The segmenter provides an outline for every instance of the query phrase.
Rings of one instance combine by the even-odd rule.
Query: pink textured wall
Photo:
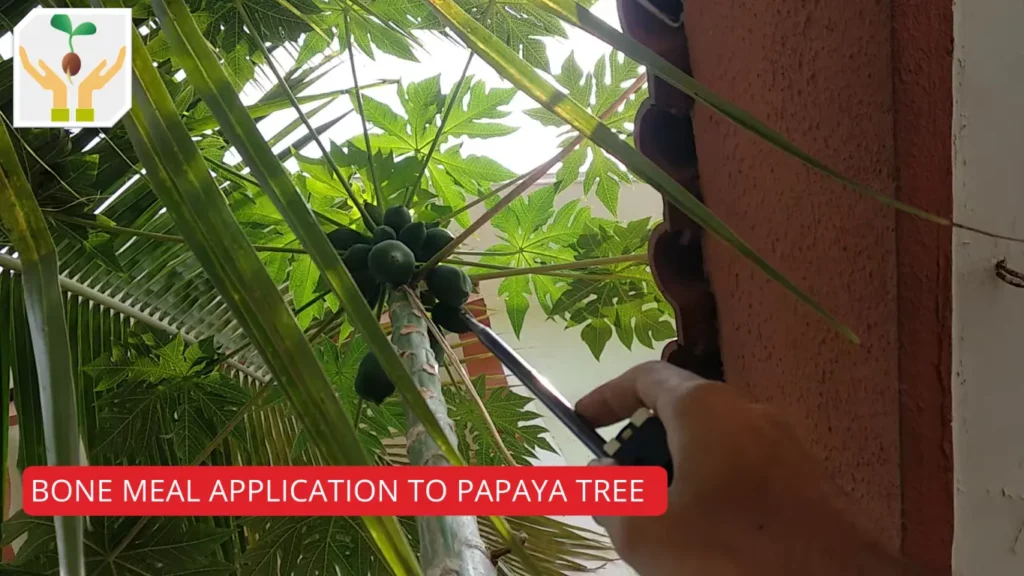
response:
[[[901,465],[903,520],[903,553],[909,560],[935,574],[950,574],[953,533],[953,460],[951,414],[951,231],[905,215],[897,215],[899,317]],[[892,0],[895,125],[898,197],[902,200],[948,218],[952,216],[952,141],[950,135],[952,119],[953,12],[949,0]]]
[[[726,380],[790,411],[873,529],[893,546],[900,544],[901,528],[898,324],[896,222],[893,212],[815,173],[699,105],[695,109],[695,133],[700,179],[706,203],[777,267],[850,326],[863,340],[859,347],[842,340],[808,309],[716,240],[707,241],[707,266],[717,302]],[[895,189],[891,10],[889,1],[805,0],[690,0],[686,5],[686,28],[694,76],[745,108],[839,171],[889,194]]]

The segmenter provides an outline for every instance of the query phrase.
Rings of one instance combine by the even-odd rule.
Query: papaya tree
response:
[[[447,334],[461,331],[455,313],[484,282],[494,282],[517,337],[531,301],[566,328],[582,327],[579,335],[598,359],[612,340],[651,347],[673,336],[672,317],[645,264],[651,220],[618,221],[619,186],[643,179],[706,230],[743,254],[853,341],[854,334],[776,270],[695,198],[629,145],[632,119],[645,95],[643,68],[802,161],[898,209],[949,224],[850,181],[588,12],[589,5],[560,0],[376,2],[357,0],[108,0],[90,4],[133,9],[133,109],[113,130],[11,130],[11,90],[0,91],[0,217],[0,390],[12,388],[19,419],[18,466],[74,463],[83,449],[88,463],[175,465],[528,465],[551,447],[525,395],[469,377]],[[112,518],[48,521],[19,514],[3,522],[3,544],[23,542],[8,571],[24,573],[395,574],[556,574],[583,570],[613,558],[604,536],[551,518]],[[466,140],[505,137],[515,131],[506,108],[520,91],[538,103],[526,114],[536,122],[566,129],[557,154],[532,171],[517,175],[495,159],[464,152]],[[438,75],[418,82],[359,83],[354,60],[382,54],[415,61],[428,32],[467,46],[463,77],[446,87]],[[543,42],[567,35],[563,23],[586,30],[616,48],[585,72],[573,56],[553,67]],[[475,57],[489,64],[512,85],[491,86],[467,73]],[[324,136],[350,114],[358,117],[361,131],[347,140]],[[486,225],[498,236],[497,244],[470,251],[463,244]],[[327,75],[349,75],[352,87],[327,93],[312,90]],[[268,136],[258,124],[278,112],[295,114],[296,119]],[[36,4],[18,0],[2,9],[8,29]],[[586,198],[558,201],[580,179]],[[376,91],[395,90],[401,107],[387,106]],[[255,86],[262,96],[245,106],[239,93]],[[338,102],[345,111],[313,123]]]

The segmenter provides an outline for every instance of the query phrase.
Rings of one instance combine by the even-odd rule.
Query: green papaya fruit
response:
[[[426,234],[426,226],[421,222],[414,222],[401,229],[398,235],[398,239],[410,249],[415,254],[420,250],[424,241]]]
[[[440,341],[436,339],[432,332],[430,335],[430,343],[431,349],[434,355],[435,359],[439,366],[444,364],[445,358],[445,351],[443,346]]]
[[[383,224],[390,227],[396,231],[402,230],[412,222],[412,216],[410,211],[404,206],[394,206],[389,208],[384,212],[383,219]]]
[[[454,307],[438,302],[433,308],[431,315],[432,321],[438,326],[453,333],[466,333],[472,331],[462,314],[460,307]]]
[[[426,284],[431,293],[435,295],[439,303],[446,304],[453,307],[459,307],[466,303],[473,289],[472,281],[462,269],[446,265],[439,265],[429,271],[426,277]]]
[[[355,389],[357,394],[365,400],[379,405],[394,393],[395,386],[381,366],[378,360],[372,353],[368,353],[360,362],[355,381]]]
[[[377,227],[374,231],[373,242],[374,245],[378,244],[386,240],[396,240],[396,234],[394,229],[386,225],[382,225]]]
[[[336,250],[345,251],[349,250],[352,246],[360,244],[371,245],[371,238],[347,226],[342,226],[327,234],[328,239],[332,245]]]
[[[383,213],[382,209],[374,204],[368,202],[364,204],[364,208],[372,221],[367,228],[374,229],[375,226],[383,223]]]
[[[353,277],[362,295],[372,309],[376,306],[381,296],[382,288],[380,284],[375,280],[369,270],[353,271]]]
[[[369,254],[369,269],[374,278],[379,282],[396,286],[402,286],[410,280],[415,270],[415,259],[408,247],[396,240],[386,240],[373,247]]]
[[[368,257],[372,248],[370,245],[362,244],[357,244],[348,249],[343,257],[343,261],[346,267],[351,271],[367,270],[368,265]]]
[[[441,228],[434,228],[426,231],[423,243],[417,255],[418,260],[422,262],[426,262],[443,249],[455,238],[448,230]]]
[[[435,296],[428,290],[424,290],[420,292],[419,296],[422,303],[425,307],[429,308],[436,304],[437,300]]]

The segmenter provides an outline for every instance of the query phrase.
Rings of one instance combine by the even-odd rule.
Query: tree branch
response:
[[[415,198],[415,193],[421,181],[425,175],[432,157],[437,147],[444,136],[444,128],[451,113],[459,99],[459,95],[474,57],[475,53],[471,51],[466,61],[459,80],[455,85],[440,122],[437,133],[433,139],[420,169],[418,176],[407,189],[405,196],[402,204],[410,208]]]
[[[242,0],[235,0],[235,6],[253,37],[268,65],[284,91],[308,131],[315,134],[314,129],[303,111],[291,89],[287,84],[276,67],[271,56],[245,8]],[[369,216],[361,202],[320,139],[315,137],[315,142],[348,196],[350,200],[360,213],[368,230],[373,231],[371,226],[374,222]]]
[[[583,260],[522,268],[507,268],[503,270],[491,273],[484,273],[471,275],[471,279],[475,282],[486,280],[516,276],[536,274],[545,275],[557,275],[565,277],[584,279],[585,274],[569,274],[561,275],[556,273],[560,271],[603,266],[631,262],[647,262],[647,254],[630,254],[626,255]],[[492,265],[483,265],[479,263],[447,260],[449,262],[485,268]],[[612,279],[622,275],[594,275],[601,279]]]
[[[366,148],[368,167],[370,173],[371,181],[380,209],[385,210],[385,200],[379,184],[375,169],[370,142],[370,138],[364,112],[363,103],[356,70],[354,49],[351,32],[349,15],[350,9],[346,7],[344,18],[344,23],[346,35],[346,41],[349,54],[350,65],[354,87],[355,98],[360,119]]]

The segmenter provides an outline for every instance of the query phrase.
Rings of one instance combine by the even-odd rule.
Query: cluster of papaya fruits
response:
[[[413,222],[411,212],[403,206],[391,207],[381,215],[379,208],[371,204],[365,204],[367,211],[374,220],[383,223],[374,227],[372,237],[343,225],[327,235],[334,248],[344,253],[343,260],[370,306],[375,306],[381,296],[382,285],[400,286],[409,282],[415,271],[417,262],[426,262],[453,240],[452,234],[434,223]]]
[[[376,206],[366,203],[365,208],[372,219],[382,223],[373,229],[373,235],[369,236],[348,227],[340,227],[327,235],[335,249],[344,251],[343,260],[370,306],[375,306],[381,297],[383,285],[400,286],[410,283],[418,264],[427,262],[453,240],[452,233],[434,223],[414,222],[410,211],[403,206],[390,207],[381,214]],[[429,271],[425,278],[426,290],[421,291],[420,296],[425,307],[430,310],[433,321],[440,327],[453,332],[466,332],[469,328],[460,319],[460,311],[473,290],[472,280],[461,268],[439,264]],[[394,384],[387,376],[376,357],[372,353],[366,355],[360,363],[355,384],[356,392],[365,400],[380,404],[394,393]],[[436,359],[443,358],[443,346],[431,335],[431,347]]]

